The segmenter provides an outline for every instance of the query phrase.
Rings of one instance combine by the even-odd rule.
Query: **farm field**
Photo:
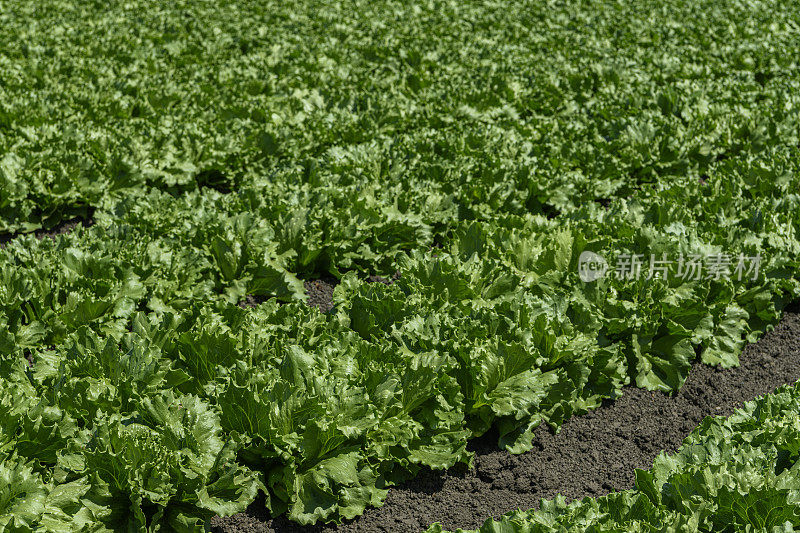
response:
[[[598,530],[787,531],[800,527],[800,389],[792,385],[800,376],[800,5],[790,2],[641,1],[358,2],[184,1],[169,3],[0,0],[0,532],[413,531],[471,529],[500,532]]]

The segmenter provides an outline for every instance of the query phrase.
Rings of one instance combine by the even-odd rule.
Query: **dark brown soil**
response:
[[[330,311],[333,307],[332,300],[333,294],[333,290],[339,282],[334,278],[325,278],[316,280],[304,281],[304,285],[307,295],[307,304],[318,309],[324,313]],[[261,296],[246,295],[245,299],[239,302],[239,307],[244,308],[251,308],[255,307],[269,299],[269,297]]]
[[[307,302],[310,307],[315,307],[325,314],[333,308],[332,300],[334,287],[340,282],[334,278],[325,278],[323,279],[305,281],[304,285],[308,298]]]
[[[320,310],[321,312],[326,313],[333,309],[333,305],[332,301],[334,288],[339,284],[339,280],[332,277],[326,277],[320,279],[304,281],[304,285],[307,295],[307,304]],[[239,302],[239,307],[246,308],[251,308],[256,307],[265,301],[270,298],[261,296],[246,295],[245,299]],[[367,281],[381,283],[390,285],[401,276],[398,270],[391,278],[385,278],[378,275],[372,275],[368,277]]]
[[[334,288],[339,284],[339,280],[331,277],[327,277],[315,280],[304,281],[304,286],[308,297],[307,304],[318,309],[325,314],[333,309],[333,305],[332,301]],[[381,283],[388,285],[392,284],[400,275],[399,270],[390,278],[385,278],[378,275],[368,276],[367,281]]]
[[[212,531],[230,533],[390,532],[395,533],[419,533],[438,520],[448,529],[479,527],[489,516],[497,517],[512,510],[537,508],[540,498],[550,499],[560,492],[569,499],[601,495],[611,491],[632,488],[635,468],[649,468],[660,450],[673,452],[706,415],[729,415],[745,401],[770,392],[778,386],[800,380],[800,305],[787,309],[779,325],[758,342],[745,348],[739,367],[725,370],[696,363],[684,387],[674,396],[627,387],[619,400],[607,402],[599,409],[567,421],[555,436],[545,427],[538,428],[533,451],[514,456],[496,448],[496,435],[487,435],[470,443],[469,448],[476,453],[474,469],[454,469],[447,472],[424,471],[417,478],[390,490],[384,507],[367,510],[363,516],[342,525],[303,527],[281,518],[270,519],[261,502],[254,503],[248,512],[212,521]]]
[[[54,241],[57,236],[69,233],[79,226],[88,227],[92,226],[95,220],[91,219],[86,220],[79,218],[75,218],[61,223],[49,230],[38,230],[34,233],[38,239],[49,238]]]
[[[398,279],[400,278],[400,271],[398,269],[390,278],[386,278],[379,275],[372,275],[368,277],[367,281],[371,283],[382,283],[386,285],[390,285],[394,283]]]
[[[244,309],[249,308],[253,308],[264,302],[267,298],[259,296],[248,295],[238,303],[239,307]]]
[[[60,223],[49,230],[40,229],[33,232],[38,239],[49,238],[55,240],[57,236],[69,233],[79,226],[90,227],[95,223],[93,219],[74,218]],[[5,247],[6,243],[23,234],[21,233],[16,233],[12,234],[6,234],[0,235],[0,248]]]

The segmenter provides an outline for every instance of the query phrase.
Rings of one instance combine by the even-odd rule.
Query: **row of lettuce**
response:
[[[798,143],[797,4],[785,0],[765,10],[744,2],[684,1],[630,5],[604,1],[591,6],[539,0],[517,4],[428,0],[415,3],[307,0],[290,4],[244,0],[173,2],[155,7],[147,2],[90,2],[13,0],[0,16],[0,233],[46,228],[77,215],[86,217],[128,193],[156,188],[177,195],[202,188],[227,191],[259,183],[291,183],[295,195],[353,186],[380,197],[386,208],[424,218],[436,212],[446,220],[492,217],[494,213],[566,213],[585,203],[626,196],[646,184],[686,176],[701,179],[716,161]],[[394,199],[401,190],[415,190],[415,198]]]
[[[687,437],[679,451],[673,455],[660,454],[649,471],[637,470],[635,489],[595,498],[587,498],[568,503],[562,498],[542,502],[538,511],[510,513],[498,520],[488,520],[476,533],[616,532],[621,531],[652,532],[671,531],[692,532],[755,531],[777,533],[796,531],[800,524],[800,385],[781,387],[773,393],[748,403],[729,417],[709,417]],[[442,527],[436,523],[426,533],[442,533]]]
[[[472,459],[465,442],[496,425],[502,446],[515,454],[531,448],[533,429],[543,422],[558,427],[564,419],[617,396],[626,383],[669,392],[680,387],[697,355],[707,364],[737,365],[740,349],[776,323],[786,302],[800,297],[800,173],[774,174],[781,155],[775,153],[770,166],[759,160],[725,162],[706,184],[690,181],[643,190],[634,199],[613,201],[608,210],[587,208],[569,217],[499,215],[494,222],[470,221],[447,230],[443,246],[406,252],[375,240],[401,275],[392,285],[368,283],[357,269],[343,273],[328,315],[304,306],[301,281],[292,273],[302,261],[313,225],[292,225],[284,210],[273,216],[268,194],[245,188],[225,196],[213,191],[173,197],[157,191],[123,200],[98,217],[95,225],[52,240],[23,235],[0,250],[0,398],[0,462],[2,466],[0,515],[8,531],[202,530],[212,516],[240,512],[262,492],[269,511],[304,524],[350,518],[383,501],[389,486],[413,475],[423,466],[441,469]],[[588,249],[613,261],[616,254],[761,256],[756,277],[712,276],[617,277],[613,269],[592,283],[580,280],[579,256]],[[357,241],[322,243],[320,255],[355,258],[365,246]],[[273,297],[253,310],[236,305],[247,293]]]

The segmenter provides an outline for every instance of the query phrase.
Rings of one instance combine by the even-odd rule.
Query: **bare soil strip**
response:
[[[361,533],[418,533],[439,520],[447,529],[476,528],[488,517],[497,517],[511,510],[537,508],[541,498],[550,499],[560,493],[569,499],[601,495],[612,491],[632,488],[635,468],[649,468],[660,451],[673,452],[705,416],[730,414],[744,402],[772,391],[777,387],[800,379],[800,305],[795,304],[785,312],[780,324],[756,343],[746,347],[741,357],[741,366],[726,370],[695,363],[685,386],[674,396],[627,387],[620,399],[607,402],[599,409],[567,421],[555,436],[545,426],[538,429],[534,450],[515,456],[498,449],[496,435],[487,435],[472,442],[469,447],[476,453],[474,469],[454,469],[447,472],[424,471],[415,479],[391,489],[383,507],[369,510],[361,517],[340,525],[303,527],[281,518],[270,519],[261,502],[256,501],[246,513],[213,520],[213,531],[223,533],[310,533],[314,532]]]
[[[49,238],[54,241],[59,235],[71,233],[77,226],[89,227],[94,224],[94,219],[84,219],[77,217],[58,224],[50,230],[39,229],[33,232],[38,239]],[[4,234],[0,235],[0,248],[3,248],[8,242],[26,233],[13,233],[11,234]]]

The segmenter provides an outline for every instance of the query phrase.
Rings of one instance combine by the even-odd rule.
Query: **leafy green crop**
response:
[[[83,483],[89,495],[84,498],[102,527],[139,527],[143,521],[190,529],[193,522],[243,509],[262,486],[270,509],[303,523],[351,517],[383,501],[388,486],[416,473],[421,464],[439,469],[470,460],[465,441],[497,424],[503,446],[516,454],[530,448],[533,429],[543,421],[557,427],[566,418],[616,396],[629,380],[653,389],[671,390],[683,383],[696,346],[709,363],[733,365],[745,340],[753,340],[775,323],[786,300],[799,296],[795,238],[798,197],[772,181],[762,187],[773,192],[747,201],[732,193],[730,201],[776,213],[734,241],[715,224],[718,198],[706,195],[700,184],[621,203],[596,218],[557,219],[505,216],[503,225],[475,221],[453,231],[448,247],[397,255],[401,277],[391,286],[365,283],[354,271],[344,275],[334,294],[335,310],[326,316],[299,303],[271,301],[248,311],[232,304],[256,281],[254,257],[270,256],[288,265],[294,255],[272,251],[258,235],[271,233],[270,224],[242,214],[225,234],[216,229],[215,217],[231,220],[220,205],[197,210],[193,201],[173,210],[117,210],[118,218],[52,241],[29,237],[12,241],[2,252],[4,338],[3,373],[9,383],[26,387],[29,401],[49,409],[50,425],[27,437],[27,426],[9,430],[11,448],[46,484]],[[725,246],[764,254],[764,278],[749,283],[726,280],[623,280],[610,276],[589,285],[579,281],[576,262],[579,251],[613,245],[647,251]],[[191,405],[211,425],[205,438],[192,437],[192,446],[178,444],[196,433],[191,416],[174,414],[175,404]],[[675,203],[672,194],[694,198],[687,208]],[[222,235],[229,240],[224,255],[214,249]],[[200,477],[184,469],[196,462],[203,467]],[[206,221],[198,226],[179,222],[191,218]],[[733,342],[716,342],[723,330]],[[34,444],[43,440],[51,444],[45,451]],[[220,258],[235,266],[220,268]],[[29,369],[24,354],[36,363]]]
[[[155,187],[173,193],[211,188],[227,192],[255,183],[320,193],[353,186],[369,194],[348,199],[366,206],[372,191],[396,210],[445,224],[452,219],[492,218],[496,212],[561,214],[597,200],[625,197],[642,187],[685,177],[698,179],[725,159],[759,153],[771,146],[797,146],[796,5],[786,1],[765,9],[745,2],[722,5],[708,1],[580,6],[550,1],[476,3],[435,0],[411,3],[307,0],[289,5],[251,0],[212,2],[180,1],[157,7],[137,2],[12,1],[4,2],[0,28],[0,232],[49,227],[66,217],[106,208],[110,199]]]
[[[800,164],[798,140],[797,5],[785,2],[767,10],[746,3],[686,2],[631,4],[416,2],[174,2],[168,5],[13,0],[0,8],[0,232],[6,234],[0,257],[0,531],[200,531],[214,515],[238,513],[263,492],[268,510],[304,524],[350,518],[382,502],[389,487],[426,466],[440,469],[471,461],[465,442],[496,425],[502,446],[517,454],[530,448],[533,431],[542,421],[556,428],[566,419],[618,396],[626,383],[668,392],[680,388],[697,353],[706,364],[734,366],[742,347],[773,327],[787,302],[800,296]],[[597,253],[761,255],[761,274],[754,279],[579,279],[578,260],[584,250]],[[340,279],[331,314],[306,309],[303,279],[326,275]],[[96,223],[51,240],[24,234],[78,214]],[[401,274],[392,286],[366,283],[365,273],[393,274]],[[253,310],[237,307],[248,295],[266,301]]]
[[[550,501],[543,500],[539,511],[509,513],[498,521],[488,520],[478,531],[482,533],[518,533],[592,531],[675,531],[698,532],[727,531],[795,531],[800,522],[800,385],[781,387],[773,393],[748,403],[729,417],[708,417],[685,440],[679,451],[673,455],[660,454],[649,471],[637,470],[635,489],[566,503],[562,496]],[[437,524],[428,529],[428,533],[442,533],[442,527]]]

